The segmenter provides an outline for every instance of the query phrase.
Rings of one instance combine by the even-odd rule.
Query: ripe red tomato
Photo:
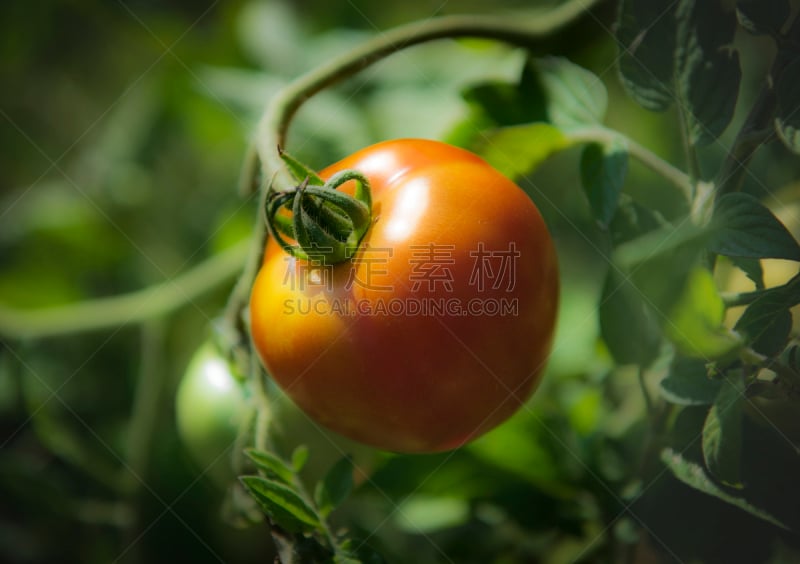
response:
[[[527,400],[537,385],[550,349],[558,300],[557,262],[551,238],[536,207],[521,189],[474,154],[438,141],[407,139],[384,142],[361,150],[321,172],[323,180],[342,170],[355,169],[370,179],[374,220],[352,260],[325,267],[291,258],[271,239],[252,291],[250,306],[252,340],[267,370],[288,395],[311,417],[343,435],[382,449],[403,452],[431,452],[457,448],[503,422]],[[352,194],[352,181],[341,188]]]

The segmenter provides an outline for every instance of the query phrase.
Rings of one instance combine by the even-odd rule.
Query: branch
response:
[[[22,310],[0,305],[0,336],[19,338],[38,338],[92,331],[141,322],[166,315],[189,304],[202,295],[231,280],[240,272],[247,255],[249,243],[245,241],[211,257],[188,271],[166,282],[126,294],[38,310]]]
[[[598,125],[598,127],[584,128],[566,133],[572,142],[589,142],[608,143],[616,139],[622,139],[628,147],[629,154],[656,173],[662,176],[680,190],[687,202],[691,202],[694,188],[690,177],[685,173],[640,144],[621,133]]]
[[[768,85],[763,88],[750,111],[746,120],[738,134],[718,174],[716,197],[717,201],[726,194],[738,191],[742,184],[749,163],[758,148],[774,135],[774,129],[768,127],[773,115],[776,101],[774,91]]]

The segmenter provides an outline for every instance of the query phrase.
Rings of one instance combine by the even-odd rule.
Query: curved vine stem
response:
[[[248,251],[249,242],[242,242],[208,259],[186,272],[169,281],[126,294],[45,309],[26,311],[0,305],[0,335],[16,338],[35,338],[50,337],[70,333],[84,332],[137,323],[164,316],[190,303],[202,295],[231,280],[240,272]]]
[[[276,181],[279,189],[293,187],[293,182],[281,159],[277,148],[285,145],[287,131],[292,118],[304,102],[320,91],[366,68],[396,51],[429,41],[446,38],[450,39],[467,37],[492,39],[523,47],[531,47],[540,39],[551,35],[578,17],[599,0],[571,0],[528,21],[501,16],[449,16],[401,26],[386,32],[359,48],[355,49],[300,77],[272,98],[259,125],[256,144],[258,156],[267,171],[277,173]],[[256,167],[246,166],[245,171],[253,171]]]

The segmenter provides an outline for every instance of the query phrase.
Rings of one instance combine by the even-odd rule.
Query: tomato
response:
[[[209,342],[200,346],[193,356],[180,382],[176,397],[176,423],[180,438],[196,464],[218,484],[223,487],[235,477],[232,464],[237,435],[247,416],[249,399],[243,384],[235,375],[231,366],[217,351],[214,345]]]
[[[347,437],[383,449],[401,452],[432,452],[456,448],[492,429],[520,408],[537,386],[551,346],[558,299],[558,269],[552,240],[535,205],[521,189],[473,153],[435,141],[408,139],[383,142],[362,150],[320,172],[323,180],[342,170],[354,169],[370,179],[373,222],[351,260],[323,267],[290,257],[271,239],[251,293],[250,318],[253,343],[268,372],[293,401],[313,419]],[[341,188],[352,194],[352,181]]]

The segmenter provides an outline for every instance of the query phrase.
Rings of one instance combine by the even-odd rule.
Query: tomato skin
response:
[[[262,267],[252,289],[250,308],[252,340],[268,372],[301,409],[324,425],[348,437],[382,449],[403,452],[433,452],[456,448],[493,428],[516,411],[535,389],[550,350],[558,299],[557,258],[548,231],[536,207],[520,188],[470,152],[438,142],[412,138],[381,143],[362,150],[320,172],[324,179],[345,168],[358,170],[370,180],[373,194],[373,222],[353,260],[320,270],[284,254],[273,240],[268,242]],[[491,253],[489,271],[496,276],[479,289],[476,284],[476,262]],[[484,306],[503,302],[516,311],[506,315],[462,311],[472,304]],[[410,304],[457,303],[455,310],[436,309],[429,314],[407,312]],[[514,265],[508,281],[494,287],[503,266],[503,252]],[[404,304],[405,311],[386,312],[388,303]],[[420,277],[437,270],[439,279]]]

